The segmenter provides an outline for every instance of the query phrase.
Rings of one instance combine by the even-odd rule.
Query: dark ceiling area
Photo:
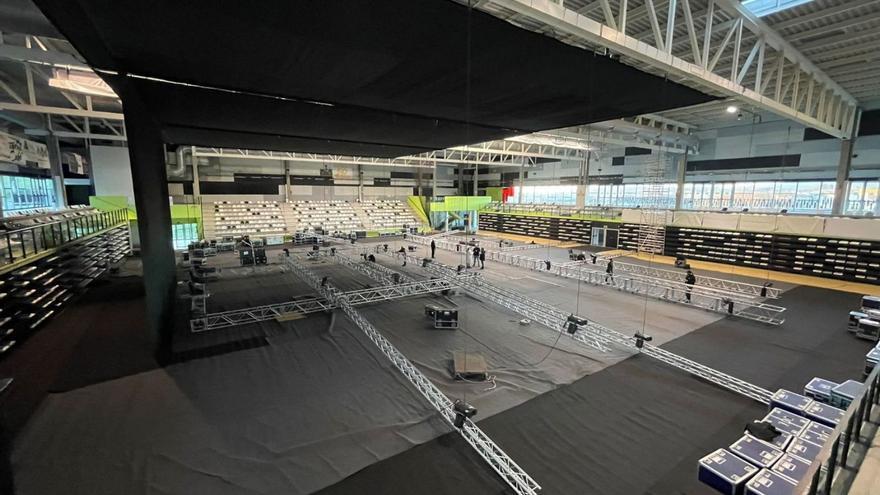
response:
[[[128,86],[121,94],[137,95],[162,126],[165,139],[170,143],[225,146],[389,157],[692,105],[713,99],[709,96],[527,30],[448,0],[353,0],[244,2],[91,0],[36,0],[42,11],[96,69],[122,74],[105,77],[113,87]],[[143,76],[172,82],[158,82],[125,75]]]

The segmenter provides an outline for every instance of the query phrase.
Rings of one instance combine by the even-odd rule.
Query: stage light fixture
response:
[[[459,399],[453,405],[453,410],[455,414],[454,426],[457,428],[463,428],[466,420],[476,415],[478,410],[473,406]]]

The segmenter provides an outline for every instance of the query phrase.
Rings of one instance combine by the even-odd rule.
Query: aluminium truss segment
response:
[[[669,365],[734,392],[765,404],[769,404],[772,393],[768,390],[696,362],[647,343],[643,343],[641,349],[637,346],[637,339],[591,321],[586,325],[580,326],[575,339],[596,349],[597,345],[610,347],[614,345],[645,354]],[[460,288],[484,297],[523,314],[539,314],[543,320],[548,318],[550,325],[539,320],[551,329],[561,328],[569,315],[548,304],[532,300],[512,291],[493,285],[478,277],[462,283]],[[436,263],[427,264],[426,269],[435,274],[451,276],[455,270]]]
[[[666,364],[726,389],[764,404],[769,404],[772,393],[768,390],[648,343],[643,343],[641,349],[637,343],[637,339],[629,336],[584,318],[579,317],[589,322],[585,325],[578,325],[578,331],[573,334],[572,338],[592,348],[605,352],[614,346],[645,354]],[[460,280],[460,287],[474,295],[491,301],[539,323],[554,331],[563,331],[570,315],[547,303],[526,297],[514,291],[491,284],[475,274],[469,278]],[[448,278],[463,276],[456,269],[432,260],[423,268],[433,275]],[[407,254],[408,261],[418,264],[422,261],[416,256]],[[398,273],[393,270],[382,267],[387,273]]]
[[[587,262],[555,264],[551,263],[549,271],[545,260],[504,252],[486,250],[486,259],[509,265],[578,280],[595,285],[609,286],[620,290],[669,302],[686,304],[706,310],[775,325],[783,324],[782,314],[786,308],[754,300],[755,296],[707,286],[696,286],[690,287],[682,281],[648,276],[637,273],[615,273],[613,277],[607,277],[604,270],[595,269]],[[462,246],[457,243],[446,240],[434,241],[438,248],[454,251]],[[429,244],[430,240],[420,236],[408,236],[414,243]],[[689,292],[691,296],[689,303],[686,296]]]
[[[298,315],[305,315],[329,310],[336,307],[325,299],[312,297],[275,304],[209,314],[204,317],[192,319],[190,323],[191,331],[197,333]],[[343,293],[350,303],[356,306],[445,291],[457,286],[457,279],[431,279],[357,290]]]
[[[287,257],[283,260],[292,270],[325,298],[343,310],[346,314],[365,334],[373,342],[383,355],[393,363],[403,375],[441,415],[447,423],[454,427],[455,415],[452,402],[399,351],[368,321],[356,310],[346,294],[329,285],[323,285],[316,275],[294,257]],[[535,495],[541,486],[519,466],[489,437],[471,419],[465,419],[463,428],[455,428],[469,444],[510,487],[519,495]]]
[[[770,287],[725,279],[696,275],[696,285],[699,286],[750,297],[758,297],[772,299],[778,299],[782,291],[778,288]],[[680,271],[670,270],[638,264],[615,262],[615,272],[621,272],[630,274],[646,276],[658,279],[680,282],[684,282],[684,274]],[[608,260],[599,259],[597,264],[601,264],[603,269]]]

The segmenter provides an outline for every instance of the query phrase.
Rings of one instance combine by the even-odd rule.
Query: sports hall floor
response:
[[[1,468],[14,474],[15,487],[20,494],[189,493],[251,493],[400,494],[505,493],[505,485],[437,415],[342,313],[320,314],[281,323],[271,321],[193,336],[182,317],[176,326],[172,358],[161,366],[151,357],[143,326],[143,292],[135,258],[124,273],[93,288],[1,365],[28,369],[3,400],[3,431],[12,461]],[[536,324],[520,326],[520,315],[462,294],[427,296],[359,308],[363,315],[450,397],[465,397],[479,409],[477,423],[543,487],[542,493],[652,494],[713,494],[696,480],[696,459],[739,438],[744,424],[764,414],[763,406],[646,357],[619,350],[605,353],[586,348]],[[665,348],[771,390],[782,387],[798,391],[814,375],[836,380],[860,377],[869,343],[854,338],[845,330],[846,312],[858,306],[860,294],[781,282],[787,322],[774,327],[595,286],[488,262],[480,274],[491,282],[588,317],[628,335],[642,330]],[[230,254],[212,259],[211,264],[222,267],[218,281],[209,283],[208,312],[279,302],[315,293],[280,265],[275,250],[267,267],[241,268]],[[449,359],[453,349],[484,353],[495,377],[492,383],[458,383],[449,378]],[[345,266],[322,260],[311,267],[343,291],[379,285]],[[455,332],[429,330],[422,310],[427,303],[458,306],[462,328]],[[428,277],[420,268],[381,254],[377,262],[417,277]],[[554,259],[565,259],[567,250],[553,247],[535,250]],[[456,266],[461,256],[437,250],[439,261]],[[404,241],[389,241],[391,252]]]

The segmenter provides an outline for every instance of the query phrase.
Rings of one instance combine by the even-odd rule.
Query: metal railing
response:
[[[68,243],[117,226],[127,221],[128,217],[128,209],[109,210],[66,219],[59,221],[37,225],[0,233],[0,270],[5,265],[17,264],[53,249],[59,248]]]
[[[880,366],[875,366],[865,381],[862,389],[854,398],[836,427],[813,462],[793,493],[801,495],[831,494],[835,476],[843,469],[851,469],[855,466],[847,466],[848,459],[851,447],[854,441],[858,442],[864,425],[870,418],[873,407],[880,403]]]

